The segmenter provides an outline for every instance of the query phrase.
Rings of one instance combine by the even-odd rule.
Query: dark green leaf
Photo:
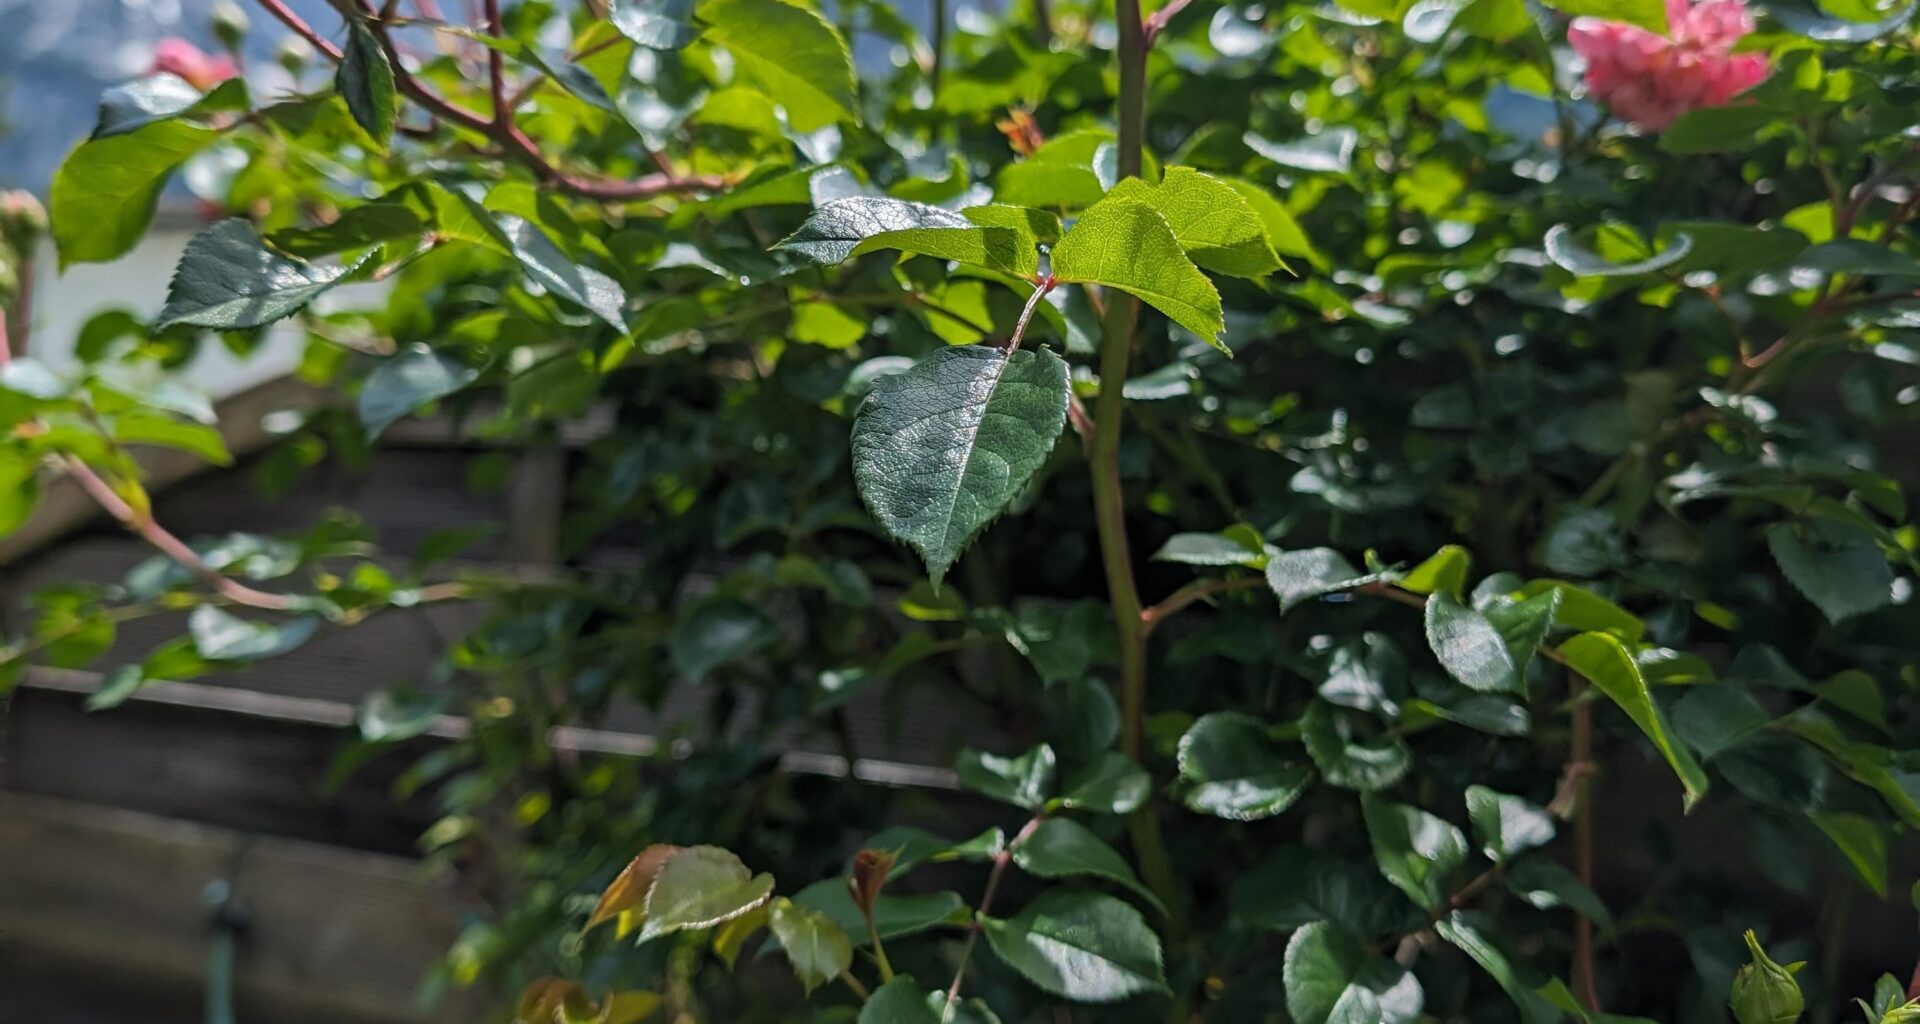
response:
[[[1233,920],[1254,927],[1288,932],[1318,921],[1332,921],[1367,940],[1402,931],[1418,913],[1379,872],[1359,858],[1338,856],[1295,845],[1284,845],[1274,849],[1258,867],[1234,880],[1228,900]]]
[[[1480,785],[1468,786],[1465,795],[1470,823],[1485,855],[1496,862],[1504,862],[1521,853],[1550,842],[1556,833],[1552,816],[1545,810],[1518,797],[1498,792]]]
[[[1767,529],[1767,546],[1786,578],[1832,622],[1877,610],[1892,601],[1893,570],[1876,545],[1866,540],[1848,540],[1836,545],[1820,544],[1804,540],[1792,525],[1781,523]]]
[[[675,668],[687,678],[700,679],[722,665],[755,655],[780,637],[780,628],[759,607],[737,599],[722,597],[700,603],[684,613],[676,625],[669,643],[669,652]]]
[[[1328,594],[1359,587],[1383,579],[1379,573],[1360,573],[1338,552],[1328,548],[1312,548],[1299,550],[1270,552],[1266,568],[1268,582],[1279,600],[1280,610],[1283,614],[1303,602]]]
[[[269,250],[249,222],[236,218],[222,221],[192,238],[178,263],[168,290],[168,301],[157,322],[157,327],[186,324],[223,330],[248,329],[276,321],[299,310],[347,277],[357,266],[318,267],[279,255]]]
[[[877,989],[861,1008],[856,1024],[943,1024],[941,1013],[935,1010],[929,998],[930,994],[944,1003],[944,994],[931,994],[922,991],[912,977],[901,975]]]
[[[1478,692],[1524,692],[1524,683],[1503,635],[1485,615],[1460,603],[1445,591],[1437,591],[1429,596],[1425,615],[1426,633],[1430,647],[1448,673],[1462,684]]]
[[[409,348],[381,363],[363,384],[358,400],[358,415],[370,438],[377,436],[393,423],[431,402],[459,391],[478,377],[478,371],[422,346]]]
[[[616,329],[626,331],[625,311],[626,295],[618,283],[599,271],[574,263],[536,226],[522,218],[510,214],[497,217],[497,227],[510,244],[512,253],[520,262],[529,277],[554,294],[587,310]]]
[[[878,379],[856,415],[852,436],[853,469],[862,497],[885,529],[920,552],[936,584],[979,530],[1003,513],[1048,455],[1065,425],[1068,393],[1066,364],[1048,350],[1012,352],[984,346],[959,346],[937,351],[907,371]]]
[[[200,90],[174,74],[160,72],[106,90],[101,97],[98,121],[90,138],[99,139],[128,133],[150,124],[176,117],[193,109],[204,97]]]
[[[335,86],[352,117],[383,152],[389,144],[397,122],[398,106],[393,70],[384,51],[368,29],[357,21],[353,20],[336,75]]]
[[[1026,872],[1042,878],[1093,876],[1117,883],[1140,896],[1156,907],[1160,907],[1160,901],[1142,884],[1129,864],[1110,846],[1085,827],[1069,819],[1051,818],[1041,823],[1032,833],[1013,847],[1014,861]]]
[[[200,657],[215,661],[262,659],[286,653],[300,646],[315,633],[321,621],[317,617],[307,616],[290,619],[276,624],[242,619],[211,605],[201,605],[190,614],[187,627],[195,649]]]
[[[1097,756],[1090,765],[1068,779],[1059,798],[1060,805],[1069,808],[1109,814],[1126,814],[1141,806],[1151,793],[1152,781],[1148,774],[1123,755],[1109,751]]]
[[[1312,775],[1311,769],[1285,757],[1264,724],[1250,716],[1235,712],[1219,712],[1202,716],[1181,738],[1178,755],[1181,778],[1186,785],[1184,799],[1189,809],[1236,820],[1255,820],[1280,814],[1301,795]]]
[[[1322,921],[1306,925],[1294,933],[1286,949],[1283,968],[1288,1013],[1295,1024],[1409,1024],[1418,1019],[1424,1006],[1424,993],[1417,979],[1405,968],[1372,952],[1361,940],[1337,924]]]
[[[1466,860],[1468,849],[1466,838],[1457,827],[1417,807],[1393,803],[1369,795],[1363,797],[1363,811],[1376,862],[1383,876],[1428,911],[1439,911],[1451,894],[1450,878]]]
[[[846,932],[827,915],[798,905],[784,898],[772,901],[768,927],[783,950],[807,993],[836,978],[852,965],[852,946]]]
[[[1516,1004],[1524,1024],[1551,1024],[1559,1019],[1559,1013],[1523,979],[1511,956],[1501,949],[1488,934],[1489,929],[1480,914],[1457,911],[1436,922],[1434,928],[1444,939],[1464,952],[1492,977]]]
[[[1371,793],[1392,786],[1405,776],[1412,766],[1411,753],[1399,738],[1390,734],[1364,739],[1355,736],[1352,720],[1324,701],[1315,701],[1309,704],[1300,724],[1302,739],[1317,768],[1329,784]]]
[[[1138,911],[1114,897],[1084,891],[1055,889],[1045,892],[1011,919],[984,918],[982,923],[989,946],[1002,960],[1048,994],[1081,1002],[1114,1002],[1136,994],[1165,991],[1159,942]]]
[[[1779,123],[1779,113],[1762,105],[1733,104],[1707,107],[1686,111],[1662,132],[1659,143],[1661,150],[1678,155],[1694,155],[1738,151],[1751,145],[1760,131]]]
[[[923,932],[939,926],[965,924],[972,917],[960,895],[950,891],[903,895],[881,893],[874,906],[874,923],[882,942]],[[865,919],[851,897],[847,877],[836,877],[813,883],[792,897],[794,903],[827,915],[840,927],[857,947],[871,942]],[[893,848],[880,844],[881,837],[876,837],[872,848],[889,850]]]
[[[1565,908],[1592,921],[1604,932],[1611,932],[1614,926],[1610,913],[1594,892],[1569,870],[1546,854],[1535,854],[1518,859],[1509,865],[1505,879],[1508,889],[1532,906],[1545,910]]]
[[[1217,533],[1180,533],[1169,538],[1153,556],[1154,560],[1206,566],[1241,566],[1251,568],[1265,568],[1268,557],[1258,533],[1249,529],[1243,532],[1234,530]]]
[[[1878,896],[1885,899],[1888,889],[1888,842],[1886,830],[1880,823],[1862,815],[1846,813],[1813,814],[1809,818],[1833,843],[1863,882]]]
[[[1660,252],[1654,253],[1632,229],[1618,224],[1604,224],[1592,230],[1593,242],[1582,240],[1570,226],[1563,224],[1550,229],[1545,238],[1545,251],[1554,263],[1579,277],[1604,277],[1631,276],[1653,273],[1676,264],[1686,257],[1691,250],[1692,240],[1684,234],[1674,234]]]
[[[1031,810],[1038,810],[1043,807],[1053,788],[1056,770],[1056,757],[1050,745],[1042,744],[1018,757],[1011,758],[964,749],[956,760],[956,771],[963,786],[1000,801]]]

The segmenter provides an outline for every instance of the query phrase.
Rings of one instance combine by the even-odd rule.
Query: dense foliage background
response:
[[[90,663],[128,617],[191,607],[189,634],[112,673],[94,702],[278,653],[396,606],[485,599],[492,617],[444,658],[443,673],[368,704],[354,760],[410,737],[442,709],[470,716],[473,732],[409,774],[445,808],[423,847],[492,896],[437,983],[491,986],[524,1019],[797,1019],[803,988],[823,1020],[1109,1020],[1722,1019],[1749,929],[1798,974],[1754,969],[1739,1020],[1818,1018],[1900,1019],[1916,951],[1908,893],[1920,796],[1911,480],[1916,399],[1916,52],[1910,12],[1852,0],[1735,3],[1345,0],[1337,5],[1035,3],[994,18],[969,7],[927,39],[882,2],[819,11],[774,0],[484,4],[475,23],[430,4],[343,2],[338,24],[312,25],[265,0],[250,31],[288,30],[298,94],[257,95],[214,56],[180,52],[163,72],[114,90],[51,189],[51,229],[64,263],[113,259],[137,241],[177,169],[224,215],[188,247],[159,323],[103,318],[81,340],[86,372],[61,378],[33,362],[17,322],[0,386],[0,529],[19,526],[50,474],[71,474],[163,556],[115,588],[48,593],[0,665]],[[338,394],[258,463],[271,484],[328,459],[359,465],[391,423],[434,405],[495,442],[537,444],[595,407],[612,412],[569,499],[568,552],[637,531],[647,556],[633,569],[504,581],[436,568],[461,546],[457,526],[422,551],[382,552],[350,520],[304,537],[181,541],[151,519],[130,449],[157,444],[227,458],[176,366],[198,345],[247,346],[286,316],[311,335],[301,376]],[[979,711],[986,734],[952,734],[959,792],[838,783],[782,772],[779,753],[807,735],[844,736],[847,706],[941,699]],[[706,706],[650,758],[556,757],[547,733],[694,686]],[[387,281],[378,308],[311,302],[344,282]],[[37,213],[15,202],[8,243],[26,252]],[[890,57],[855,76],[848,36]]]

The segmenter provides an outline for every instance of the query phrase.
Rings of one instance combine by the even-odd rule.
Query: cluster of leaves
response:
[[[1897,911],[1900,840],[1920,826],[1920,656],[1910,613],[1919,546],[1889,442],[1920,406],[1914,110],[1920,83],[1909,10],[1778,2],[1753,38],[1772,73],[1737,105],[1693,111],[1656,138],[1625,130],[1581,97],[1561,39],[1568,13],[1665,26],[1665,3],[1347,0],[1322,6],[1055,3],[922,35],[883,2],[847,2],[826,16],[785,0],[488,4],[484,25],[450,24],[350,1],[335,43],[270,0],[261,5],[324,56],[286,97],[153,77],[114,90],[52,187],[52,224],[63,262],[113,259],[140,239],[173,172],[231,214],[188,245],[160,318],[102,317],[77,341],[86,369],[70,379],[15,357],[0,375],[7,480],[64,466],[166,554],[117,587],[47,594],[0,664],[93,662],[126,616],[191,608],[188,636],[106,676],[100,706],[146,684],[262,659],[390,608],[485,598],[494,614],[420,678],[368,702],[350,764],[461,712],[474,727],[415,766],[402,790],[433,787],[446,813],[423,840],[434,859],[474,876],[493,904],[450,954],[444,980],[519,992],[522,1020],[789,1019],[805,994],[828,1020],[1030,1020],[1072,1001],[1078,1018],[1409,1022],[1427,1018],[1719,1021],[1751,927],[1800,952],[1818,907],[1821,970],[1765,974],[1834,1007],[1861,977],[1909,966],[1911,916]],[[294,539],[174,540],[149,517],[131,444],[226,455],[169,372],[212,335],[241,350],[288,317],[309,337],[300,373],[340,399],[286,432],[259,467],[271,486],[330,456],[355,464],[395,421],[436,408],[499,443],[539,443],[602,411],[569,496],[561,572],[537,583],[442,568],[471,536],[451,531],[397,568],[349,521]],[[858,776],[851,707],[972,709],[1019,755],[957,751],[958,792],[895,790],[785,771],[782,751],[825,740]],[[549,737],[634,704],[675,712],[655,756],[556,755]],[[1000,804],[1024,813],[963,842],[952,827]],[[1913,1013],[1885,983],[1866,1006],[1874,1024]],[[18,525],[35,499],[29,487],[0,504],[0,525]],[[799,990],[747,952],[782,949]],[[638,532],[643,558],[592,567]],[[849,38],[889,57],[856,74]]]

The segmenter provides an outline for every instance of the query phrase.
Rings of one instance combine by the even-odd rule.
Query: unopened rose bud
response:
[[[48,229],[48,216],[44,207],[33,194],[24,190],[9,190],[0,194],[0,237],[22,259],[31,259],[35,247]]]
[[[1751,954],[1751,963],[1739,970],[1732,984],[1729,1005],[1739,1024],[1793,1024],[1802,1014],[1804,1007],[1803,993],[1792,975],[1804,966],[1804,962],[1783,966],[1771,960],[1758,942],[1754,931],[1745,932],[1745,940]]]
[[[871,918],[880,893],[897,861],[897,853],[872,849],[863,849],[854,857],[849,887],[852,899],[866,917]]]
[[[215,37],[231,52],[238,54],[250,26],[250,22],[245,10],[232,0],[223,0],[215,6],[212,15],[212,26]]]
[[[276,62],[291,75],[297,77],[311,62],[314,51],[307,42],[295,36],[287,36],[282,40],[276,52]]]

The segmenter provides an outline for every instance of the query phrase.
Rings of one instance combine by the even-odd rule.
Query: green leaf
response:
[[[799,906],[783,897],[772,901],[768,927],[785,952],[806,993],[836,978],[852,965],[852,946],[847,934],[834,920],[825,914]]]
[[[1110,200],[1139,200],[1161,213],[1180,245],[1198,266],[1218,273],[1257,278],[1284,267],[1268,240],[1264,227],[1243,195],[1225,181],[1186,167],[1172,167],[1157,186],[1135,177],[1118,182],[1108,194]]]
[[[1604,597],[1561,580],[1541,579],[1528,582],[1519,591],[1522,598],[1531,598],[1550,591],[1557,591],[1561,597],[1555,612],[1555,624],[1574,630],[1612,633],[1627,643],[1637,643],[1644,634],[1645,626],[1641,620]]]
[[[1133,892],[1164,912],[1164,908],[1156,896],[1142,884],[1129,864],[1109,845],[1084,826],[1066,818],[1049,818],[1012,849],[1014,862],[1030,874],[1047,879],[1076,876],[1093,876],[1117,883]]]
[[[1301,737],[1316,766],[1329,784],[1371,793],[1391,786],[1403,779],[1412,766],[1412,755],[1402,740],[1391,734],[1365,740],[1354,737],[1352,720],[1327,702],[1315,700],[1309,704],[1300,722]]]
[[[304,259],[388,243],[417,239],[427,231],[430,222],[416,209],[402,202],[382,200],[348,208],[330,223],[314,227],[287,229],[273,233],[269,238],[272,248],[288,255]]]
[[[874,905],[874,924],[883,942],[923,932],[944,925],[963,925],[972,915],[958,894],[950,890],[906,895],[881,894]],[[794,903],[826,915],[840,927],[856,946],[871,943],[865,919],[849,893],[847,878],[843,876],[815,882],[792,897]],[[876,838],[873,849],[891,849]]]
[[[699,31],[691,22],[694,6],[693,0],[613,0],[609,14],[610,21],[620,33],[638,45],[657,50],[673,50],[682,48],[698,37]]]
[[[923,992],[911,976],[900,975],[874,991],[861,1009],[856,1024],[942,1024],[942,1017],[929,1000],[929,993]],[[937,997],[944,1002],[944,993]]]
[[[553,294],[587,310],[606,323],[624,332],[627,328],[625,318],[626,295],[618,283],[598,270],[575,264],[537,227],[519,216],[499,215],[496,224],[529,277]]]
[[[130,412],[113,417],[110,426],[111,437],[121,445],[150,445],[172,448],[187,452],[213,465],[227,466],[232,464],[232,457],[220,432],[204,424],[181,421],[145,412]]]
[[[1250,716],[1236,712],[1218,712],[1202,716],[1181,738],[1177,752],[1181,779],[1186,783],[1184,801],[1191,810],[1242,821],[1271,817],[1284,811],[1302,794],[1312,776],[1312,769],[1285,757],[1263,723]]]
[[[10,456],[0,457],[0,537],[11,533],[25,525],[32,517],[41,495],[37,477],[37,464],[33,459]]]
[[[1698,108],[1683,113],[1660,134],[1659,148],[1667,153],[1684,156],[1739,151],[1753,144],[1759,132],[1781,122],[1780,111],[1758,104],[1733,104]]]
[[[230,331],[258,327],[293,314],[336,285],[359,266],[320,267],[278,255],[267,248],[250,223],[233,217],[202,231],[189,242],[174,271],[165,306],[155,327],[163,329],[179,323]]]
[[[1890,604],[1894,579],[1890,565],[1875,543],[1849,538],[1838,544],[1820,544],[1803,539],[1791,524],[1778,523],[1767,530],[1767,546],[1785,577],[1832,622],[1873,611]]]
[[[1127,814],[1144,804],[1152,789],[1152,777],[1123,755],[1108,750],[1097,756],[1090,765],[1068,779],[1057,802],[1063,807],[1109,814]]]
[[[1299,256],[1319,267],[1326,259],[1316,250],[1293,216],[1282,203],[1262,186],[1242,179],[1228,178],[1222,180],[1245,199],[1261,223],[1269,243],[1279,255]]]
[[[1289,940],[1282,964],[1288,1014],[1296,1024],[1409,1024],[1419,1018],[1424,1006],[1424,993],[1416,977],[1402,966],[1372,952],[1360,939],[1338,924],[1322,921],[1302,926]]]
[[[1858,239],[1833,239],[1807,249],[1796,263],[1796,268],[1831,274],[1908,277],[1920,276],[1920,260],[1882,245]]]
[[[1388,802],[1369,795],[1362,797],[1363,813],[1377,866],[1385,877],[1427,911],[1438,912],[1451,894],[1449,879],[1466,860],[1468,849],[1466,838],[1456,826],[1417,807]]]
[[[369,375],[358,396],[358,416],[369,437],[376,437],[395,422],[434,401],[461,390],[478,377],[478,371],[423,346],[412,346],[383,362]]]
[[[335,85],[350,114],[383,153],[389,145],[397,122],[398,107],[393,70],[380,44],[362,23],[354,19],[351,25],[341,61],[336,74]]]
[[[1880,823],[1862,815],[1847,813],[1810,814],[1809,819],[1831,840],[1860,878],[1876,895],[1884,899],[1888,891],[1888,843],[1886,831]]]
[[[1010,758],[968,749],[962,750],[956,761],[956,769],[961,785],[994,799],[1030,810],[1038,810],[1044,806],[1053,787],[1057,761],[1053,749],[1044,742],[1021,756]]]
[[[1708,789],[1708,778],[1685,746],[1675,741],[1664,714],[1652,698],[1645,680],[1635,660],[1620,640],[1611,634],[1588,632],[1573,637],[1561,645],[1559,651],[1571,668],[1585,677],[1623,709],[1666,759],[1681,782],[1685,793],[1683,806],[1689,810]]]
[[[170,119],[192,111],[204,99],[202,91],[174,74],[161,72],[107,89],[101,96],[98,119],[91,138],[98,139],[129,133],[149,124]]]
[[[786,107],[792,127],[799,132],[812,132],[840,120],[858,120],[854,69],[847,45],[830,24],[815,11],[776,0],[703,0],[697,14],[707,26],[706,40],[727,47],[745,71],[777,102]]]
[[[1456,910],[1449,916],[1435,922],[1434,929],[1444,939],[1464,952],[1487,972],[1519,1007],[1522,1021],[1526,1024],[1553,1024],[1560,1016],[1553,1006],[1535,992],[1521,977],[1510,956],[1497,946],[1487,934],[1488,930],[1481,915]]]
[[[1055,889],[1045,892],[1011,919],[984,918],[981,923],[989,946],[1002,960],[1048,994],[1081,1002],[1114,1002],[1136,994],[1165,991],[1159,941],[1136,909],[1113,897],[1084,891]]]
[[[195,650],[200,657],[215,661],[253,660],[284,654],[300,646],[314,634],[321,621],[315,616],[302,616],[275,624],[242,619],[211,605],[200,605],[188,617],[188,631]]]
[[[1318,921],[1333,921],[1366,940],[1404,932],[1415,918],[1424,919],[1403,896],[1370,865],[1358,858],[1336,855],[1296,845],[1281,845],[1271,851],[1258,867],[1234,880],[1227,899],[1233,921],[1255,927],[1288,932]]]
[[[1631,227],[1615,223],[1601,224],[1592,230],[1593,242],[1583,241],[1569,224],[1556,225],[1546,233],[1544,244],[1546,254],[1554,263],[1578,277],[1618,277],[1650,274],[1677,264],[1690,253],[1692,242],[1685,234],[1674,234],[1668,240],[1665,248],[1655,254]]]
[[[134,131],[84,142],[67,157],[55,174],[49,194],[52,229],[62,268],[75,263],[112,261],[132,249],[148,227],[165,180],[176,167],[217,140],[221,132],[171,118],[148,124]]]
[[[1270,552],[1266,569],[1269,584],[1279,600],[1280,611],[1284,613],[1304,602],[1324,595],[1358,587],[1381,580],[1384,575],[1377,573],[1360,573],[1338,552],[1328,548],[1314,548],[1280,552]]]
[[[1574,17],[1586,16],[1609,21],[1619,21],[1638,26],[1659,35],[1665,35],[1668,31],[1667,10],[1662,0],[1547,0],[1546,6]]]
[[[941,236],[946,233],[966,234],[980,230],[962,214],[926,204],[882,197],[854,196],[830,201],[820,206],[795,232],[772,247],[795,252],[819,263],[836,264],[851,258],[858,251],[874,251],[861,245],[878,236],[903,240]]]
[[[686,678],[698,680],[724,664],[754,655],[780,638],[781,628],[758,607],[732,597],[717,597],[703,602],[684,612],[675,626],[669,642],[669,653],[675,668]]]
[[[1543,910],[1565,908],[1590,920],[1604,932],[1612,932],[1614,924],[1609,911],[1596,894],[1568,869],[1544,853],[1515,859],[1508,867],[1505,882],[1508,889],[1530,905]]]
[[[1705,759],[1712,760],[1716,755],[1737,745],[1766,727],[1772,719],[1767,711],[1746,688],[1730,684],[1695,686],[1675,703],[1672,717],[1676,733]]]
[[[1552,817],[1547,811],[1516,796],[1500,793],[1479,784],[1467,787],[1465,797],[1470,823],[1485,855],[1496,862],[1504,862],[1523,852],[1546,844],[1554,838],[1555,828]]]
[[[1425,626],[1429,645],[1441,664],[1452,677],[1469,688],[1479,692],[1519,693],[1524,691],[1524,681],[1502,634],[1485,615],[1460,603],[1446,591],[1435,591],[1426,603]]]
[[[1131,293],[1222,351],[1228,351],[1218,339],[1225,328],[1220,299],[1213,285],[1186,255],[1165,218],[1151,206],[1135,200],[1105,199],[1085,211],[1052,251],[1052,271],[1060,281],[1098,284]]]
[[[1515,678],[1524,692],[1528,669],[1536,652],[1555,624],[1563,593],[1557,589],[1546,591],[1521,600],[1514,600],[1503,595],[1496,595],[1478,608],[1500,634],[1515,667]]]
[[[1269,558],[1257,532],[1248,529],[1243,532],[1232,530],[1219,533],[1179,533],[1169,538],[1153,556],[1153,560],[1205,566],[1241,566],[1251,568],[1264,568]]]
[[[770,874],[752,875],[735,854],[715,846],[695,846],[676,851],[658,870],[645,894],[641,941],[689,928],[709,927],[743,915],[769,901],[775,882]]]
[[[1447,544],[1395,582],[1402,589],[1421,594],[1444,591],[1457,600],[1462,597],[1471,563],[1471,555],[1464,547]]]
[[[1359,136],[1355,129],[1347,126],[1327,127],[1314,134],[1286,141],[1274,141],[1249,132],[1242,138],[1246,146],[1265,159],[1298,171],[1344,174],[1350,171]]]
[[[907,371],[877,379],[856,416],[852,432],[852,467],[862,497],[883,528],[921,553],[936,584],[974,536],[1009,506],[1052,450],[1066,422],[1068,392],[1066,364],[1048,350],[1007,352],[993,347],[961,346],[939,350]]]

